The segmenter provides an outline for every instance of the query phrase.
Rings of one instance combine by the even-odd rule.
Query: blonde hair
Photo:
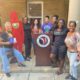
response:
[[[4,27],[11,26],[11,23],[8,21],[4,23],[6,24],[3,26],[6,26]]]

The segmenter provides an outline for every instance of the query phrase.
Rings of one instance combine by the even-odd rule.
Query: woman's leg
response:
[[[77,59],[77,53],[69,53],[71,54],[70,57],[70,73],[73,77],[77,79],[77,66],[75,66],[75,63]]]
[[[9,73],[10,71],[9,61],[7,56],[6,53],[6,49],[4,48],[0,48],[0,56],[2,60],[3,70],[4,73]]]
[[[51,53],[50,56],[51,61],[54,63],[56,60],[56,55],[53,53]]]
[[[13,49],[13,53],[19,63],[21,63],[25,61],[23,56],[22,55],[17,49],[13,48],[12,51]]]
[[[66,50],[66,46],[64,44],[63,46],[59,46],[59,51],[58,49],[59,53],[58,51],[59,64],[59,74],[63,73],[64,61],[65,63],[65,58],[67,51]]]
[[[25,46],[25,57],[26,59],[30,57],[31,53],[31,39],[26,39]]]
[[[64,63],[65,59],[59,59],[60,63],[59,61],[59,74],[63,73],[63,71]]]
[[[52,63],[52,66],[55,67],[57,63],[56,63],[57,62],[57,53],[58,53],[57,47],[55,46],[53,46],[51,51],[50,58]],[[55,63],[56,63],[56,64]]]
[[[32,39],[32,43],[34,54],[35,56],[35,41],[33,37]]]

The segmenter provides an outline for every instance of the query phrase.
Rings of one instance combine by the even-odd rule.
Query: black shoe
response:
[[[72,76],[71,80],[78,80]]]
[[[26,67],[26,65],[21,63],[22,64],[18,64],[19,67]]]
[[[72,76],[70,74],[66,76],[65,79],[70,79]]]
[[[29,59],[32,59],[32,57],[29,57]]]
[[[30,61],[30,58],[28,57],[24,60],[29,61]]]
[[[77,79],[73,77],[73,76],[69,74],[69,75],[64,78],[67,80],[77,80]]]
[[[7,77],[11,77],[10,73],[6,73],[6,75]]]

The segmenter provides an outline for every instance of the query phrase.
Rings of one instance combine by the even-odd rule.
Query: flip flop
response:
[[[56,73],[58,75],[64,74],[63,73],[63,71],[58,70]]]

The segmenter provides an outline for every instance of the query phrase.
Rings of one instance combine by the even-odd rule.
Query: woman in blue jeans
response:
[[[79,62],[80,58],[80,53],[79,55],[80,51],[80,35],[77,31],[76,33],[76,22],[74,21],[70,21],[69,24],[69,28],[68,26],[69,31],[65,40],[65,41],[67,48],[67,54],[69,61],[70,65],[69,74],[66,78],[67,79],[74,80],[78,80],[77,77],[77,65],[80,64],[80,60]],[[79,60],[78,61],[78,59],[79,59]]]
[[[14,38],[10,36],[10,34],[7,33],[7,32],[2,32],[2,31],[0,31],[0,56],[2,60],[3,71],[7,76],[10,77],[10,65],[9,65],[9,60],[7,56],[7,52],[8,50],[13,50],[13,55],[15,56],[19,64],[18,65],[24,67],[26,66],[23,63],[24,62],[24,59],[22,55],[17,49],[14,48],[14,47],[10,48],[8,46],[9,46],[15,43]],[[5,37],[5,40],[4,40]],[[6,40],[6,41],[5,41]]]

